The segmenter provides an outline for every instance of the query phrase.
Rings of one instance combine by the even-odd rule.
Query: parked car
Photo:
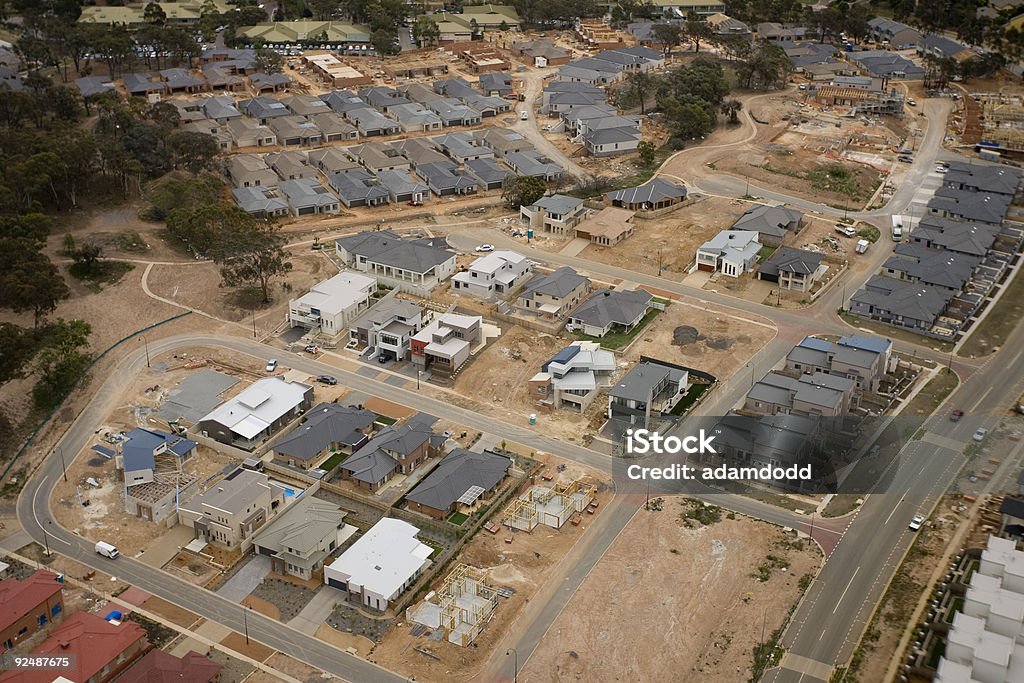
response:
[[[377,360],[379,364],[383,365],[387,363],[388,362],[388,358],[382,353],[377,356]]]
[[[925,517],[922,515],[915,515],[912,520],[908,525],[910,530],[915,531],[919,530],[925,521]]]
[[[846,237],[852,237],[856,236],[857,232],[854,227],[846,225],[840,224],[835,225],[835,231]]]
[[[278,362],[275,358],[268,361],[266,368],[265,367],[266,372],[274,372],[277,368]]]
[[[950,421],[956,422],[960,420],[964,414],[963,410],[956,409],[951,412],[950,417]]]
[[[524,121],[528,120],[529,116],[528,112],[524,110],[520,112],[520,120]]]
[[[417,207],[422,206],[423,202],[415,200],[410,200],[406,203],[410,206]]]
[[[912,98],[911,98],[907,100],[907,104],[912,107],[915,107],[916,105],[916,101]]]
[[[488,244],[480,244],[475,249],[476,252],[493,252],[496,248],[492,245]]]
[[[320,375],[315,379],[320,383],[328,385],[336,385],[338,382],[336,378],[332,376],[328,375]]]
[[[913,159],[909,157],[904,156],[900,156],[899,158],[898,156],[898,161],[902,163],[912,164],[913,163]]]
[[[986,428],[979,428],[972,434],[972,439],[976,442],[982,442],[986,438],[988,431]]]
[[[948,172],[948,168],[944,166],[940,165],[938,165],[935,170],[937,172],[935,173],[944,174]]]

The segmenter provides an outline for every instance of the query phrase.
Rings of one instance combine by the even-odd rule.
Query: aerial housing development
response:
[[[1024,8],[1014,0],[934,3],[637,2],[343,2],[339,0],[51,0],[0,5],[0,683],[514,682],[1019,683],[1024,680],[1024,227]]]

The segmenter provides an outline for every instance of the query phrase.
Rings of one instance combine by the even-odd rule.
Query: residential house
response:
[[[949,162],[947,173],[942,178],[943,186],[950,189],[1011,196],[1015,196],[1020,188],[1022,175],[1021,171],[1012,167],[1001,165],[989,166],[972,164],[959,161]]]
[[[178,467],[193,456],[197,443],[177,435],[154,429],[134,428],[125,435],[125,440],[120,443],[119,467],[123,470],[125,488],[152,482],[157,468],[155,459],[164,455],[169,455]]]
[[[840,419],[849,414],[851,407],[855,404],[854,395],[856,384],[852,379],[819,371],[812,374],[802,374],[797,378],[774,371],[768,373],[751,387],[746,396],[744,407],[745,412],[760,415],[788,414],[836,419]]]
[[[338,505],[311,495],[303,495],[252,537],[255,554],[271,557],[271,571],[296,577],[302,580],[312,579],[323,566],[325,559],[350,536],[355,533],[356,528],[344,523],[346,513]]]
[[[478,187],[484,191],[499,190],[503,188],[506,179],[513,175],[510,171],[502,167],[492,158],[483,158],[467,161],[464,165],[466,174],[478,183]]]
[[[883,50],[878,51],[862,51],[845,53],[847,60],[857,63],[862,71],[878,78],[915,80],[925,78],[925,69],[901,55]]]
[[[483,502],[491,500],[508,474],[511,464],[510,457],[486,451],[477,453],[457,447],[444,457],[432,471],[405,496],[406,508],[436,519],[443,519],[456,512],[471,514]]]
[[[771,467],[787,467],[795,464],[804,465],[815,460],[816,444],[819,440],[821,426],[819,420],[814,417],[781,414],[772,416],[748,416],[730,412],[714,426],[715,445],[720,456],[736,466]]]
[[[238,448],[251,451],[301,414],[312,405],[313,387],[304,384],[287,381],[279,377],[268,377],[256,381],[236,396],[227,400],[201,419],[193,429],[195,433]]]
[[[409,343],[410,357],[414,365],[419,369],[442,375],[449,375],[459,370],[469,357],[472,346],[482,340],[482,318],[478,316],[469,316],[450,313],[445,313],[437,316],[411,338]]]
[[[471,176],[467,174],[451,161],[446,160],[441,162],[436,162],[416,165],[415,174],[427,184],[433,194],[438,197],[454,195],[463,195],[476,193],[478,189],[477,181]]]
[[[334,90],[330,92],[319,96],[334,111],[346,116],[348,112],[360,109],[373,109],[363,99],[350,90]]]
[[[549,39],[538,39],[529,41],[518,42],[513,47],[513,51],[525,62],[538,68],[542,68],[567,64],[572,58],[570,51],[563,47],[554,43]]]
[[[982,261],[981,257],[964,255],[927,247],[919,243],[897,243],[893,255],[883,264],[881,273],[886,276],[907,282],[930,286],[956,294],[962,292],[975,275],[976,269]]]
[[[148,653],[117,678],[118,683],[216,683],[224,666],[192,650],[180,657],[158,649],[151,649]]]
[[[551,100],[556,94],[565,93],[573,93],[590,95],[594,97],[601,103],[605,102],[605,93],[604,89],[598,86],[564,80],[557,80],[557,79],[546,84],[542,93],[541,106],[543,112],[551,105]]]
[[[287,202],[280,198],[276,189],[267,187],[248,187],[234,188],[231,193],[237,205],[248,213],[260,217],[280,217],[289,215],[289,208]]]
[[[924,34],[921,39],[916,49],[918,56],[931,56],[941,59],[952,59],[959,62],[979,56],[976,51],[953,39],[939,34]]]
[[[324,173],[329,178],[333,174],[359,168],[359,164],[351,159],[342,149],[331,147],[308,151],[307,156],[308,162]]]
[[[362,232],[351,236],[340,238],[336,241],[337,255],[349,266],[377,277],[379,282],[412,293],[430,291],[455,272],[456,254],[448,249],[444,238],[428,238],[405,240],[395,233],[386,231]]]
[[[637,128],[630,126],[621,126],[619,127],[605,128],[589,131],[584,136],[584,145],[587,151],[591,156],[600,157],[617,155],[636,151],[643,137]]]
[[[417,204],[426,201],[430,195],[429,187],[412,179],[407,173],[395,171],[383,171],[378,174],[379,185],[387,190],[391,202],[396,204],[407,203]]]
[[[582,413],[592,404],[600,388],[609,384],[617,368],[615,356],[611,351],[600,349],[600,342],[578,341],[564,348],[541,366],[541,370],[528,381],[529,394],[539,407],[549,410],[570,406]]]
[[[878,337],[857,335],[841,338],[837,343],[813,337],[806,337],[790,351],[786,358],[785,371],[791,374],[795,373],[808,374],[824,373],[848,378],[854,381],[859,391],[876,393],[889,368],[892,357],[892,341]]]
[[[456,273],[452,278],[452,289],[457,293],[465,293],[486,300],[502,299],[519,288],[532,274],[532,262],[524,256],[515,252],[504,250],[498,250],[475,259],[464,271]]]
[[[374,109],[365,106],[361,108],[345,111],[345,117],[358,129],[360,136],[365,137],[387,136],[401,133],[401,126],[395,121],[385,116]]]
[[[993,246],[1001,230],[1001,226],[987,224],[958,221],[926,214],[918,223],[910,234],[910,242],[965,255],[985,256]]]
[[[298,298],[290,300],[287,317],[290,327],[302,327],[333,337],[343,333],[347,335],[350,322],[370,308],[371,298],[377,291],[376,279],[357,273],[345,271],[313,286],[310,291]]]
[[[806,33],[806,29],[802,27],[787,27],[776,22],[764,22],[757,24],[756,30],[758,38],[762,41],[782,46],[791,44],[804,39]]]
[[[376,349],[387,358],[401,360],[407,357],[411,337],[423,327],[423,310],[414,303],[391,297],[385,297],[362,316],[353,321],[350,328],[350,337],[359,347]]]
[[[579,332],[591,337],[603,337],[613,330],[627,333],[639,325],[649,310],[653,296],[645,290],[611,290],[603,287],[591,294],[588,299],[571,313],[567,326],[567,330]]]
[[[378,522],[336,560],[324,568],[325,583],[344,592],[364,606],[383,611],[407,589],[413,585],[424,569],[429,566],[433,549],[418,540],[419,529],[407,522],[385,517]]]
[[[400,150],[396,145],[383,142],[373,142],[349,148],[349,153],[365,168],[371,173],[375,174],[385,171],[409,171],[410,167],[409,161],[403,156]]]
[[[758,240],[762,245],[776,247],[780,246],[787,235],[798,233],[804,224],[802,212],[782,206],[757,205],[749,209],[734,222],[731,229],[735,231],[751,231],[758,234]]]
[[[345,120],[343,116],[334,112],[327,112],[313,115],[309,117],[310,122],[320,131],[322,142],[326,143],[355,140],[358,138],[358,130]]]
[[[809,292],[815,281],[828,271],[828,265],[822,262],[823,256],[819,253],[787,247],[780,247],[758,268],[758,278],[762,280],[777,283],[781,289],[800,292]]]
[[[255,95],[259,96],[269,92],[278,92],[285,91],[291,83],[291,78],[283,73],[277,73],[271,74],[257,72],[249,74],[249,88]]]
[[[513,94],[513,87],[512,78],[510,74],[502,72],[493,72],[483,74],[479,77],[478,84],[479,89],[484,95],[498,97],[504,97]]]
[[[10,651],[20,642],[30,637],[51,622],[57,622],[63,617],[64,605],[62,589],[63,584],[54,573],[44,570],[39,570],[24,579],[9,578],[0,581],[0,650]]]
[[[275,133],[279,144],[286,146],[316,146],[322,143],[322,133],[316,125],[304,117],[292,115],[270,118],[266,125]]]
[[[264,158],[265,163],[278,174],[281,180],[293,180],[317,177],[317,170],[308,164],[306,153],[295,151],[284,152],[267,154]]]
[[[920,44],[922,37],[921,33],[908,25],[883,17],[876,17],[867,22],[871,37],[877,42],[884,44],[891,49],[900,50],[915,48]]]
[[[689,372],[684,368],[666,362],[649,360],[642,360],[623,377],[609,388],[608,419],[649,429],[651,416],[668,414],[689,388]]]
[[[91,612],[81,611],[68,616],[60,626],[53,630],[50,636],[30,654],[35,657],[68,657],[69,667],[59,669],[59,675],[52,669],[35,668],[10,670],[0,675],[0,683],[50,683],[55,680],[94,683],[109,683],[118,677],[151,649],[144,629],[136,622],[128,620],[118,622],[108,621]]]
[[[154,96],[158,97],[166,93],[166,84],[156,76],[150,73],[129,73],[123,75],[122,79],[125,88],[129,95],[133,96],[146,97]]]
[[[392,107],[391,112],[401,126],[403,131],[408,132],[433,131],[443,128],[443,122],[440,116],[417,102]]]
[[[280,183],[280,190],[286,200],[293,215],[297,217],[309,215],[330,214],[335,214],[340,211],[339,200],[315,178],[284,181]]]
[[[708,272],[720,272],[729,277],[738,277],[753,270],[762,246],[758,239],[758,233],[753,231],[726,230],[719,232],[716,236],[699,247],[696,253],[697,270]]]
[[[443,135],[434,138],[430,141],[440,150],[457,164],[465,164],[466,162],[486,158],[494,158],[494,152],[488,147],[481,145],[468,133],[463,132]]]
[[[232,550],[240,547],[244,552],[252,545],[252,537],[269,521],[273,519],[284,508],[285,494],[283,489],[269,480],[265,473],[247,469],[238,468],[189,501],[182,503],[179,510],[180,524],[193,529],[194,538]]]
[[[198,105],[205,114],[207,118],[221,124],[225,124],[233,120],[240,119],[243,115],[241,111],[236,107],[234,98],[229,96],[218,96],[214,97],[204,98],[198,101]]]
[[[377,416],[369,410],[333,403],[321,403],[308,411],[304,417],[304,421],[290,433],[276,442],[273,447],[274,459],[290,466],[306,470],[317,468],[334,452],[352,454],[367,442]]]
[[[686,200],[687,190],[683,183],[678,184],[659,178],[654,178],[641,185],[604,194],[612,206],[637,211],[654,211],[677,205]]]
[[[369,207],[387,204],[390,198],[389,190],[375,177],[366,172],[361,167],[329,175],[328,182],[331,187],[338,195],[342,204],[348,208]]]
[[[94,97],[110,93],[116,94],[116,87],[109,77],[103,76],[88,76],[76,79],[75,83],[84,101]]]
[[[259,96],[251,99],[241,101],[238,106],[245,115],[256,120],[262,125],[267,125],[270,119],[292,115],[285,104],[279,100],[266,96]]]
[[[240,29],[239,36],[248,39],[247,42],[255,42],[258,38],[265,44],[297,44],[308,45],[312,43],[333,44],[338,52],[345,54],[361,53],[364,58],[370,45],[370,29],[365,26],[335,21],[293,20],[260,24]]]
[[[588,295],[592,286],[588,278],[579,275],[572,267],[564,266],[547,275],[535,275],[527,284],[525,288],[517,297],[516,307],[528,313],[533,313],[547,320],[556,320],[564,317]]]
[[[957,189],[941,186],[935,190],[934,194],[927,204],[928,213],[957,220],[977,222],[997,225],[1001,224],[1014,198],[1004,194],[994,194]]]
[[[563,168],[549,158],[532,149],[526,151],[509,153],[504,156],[504,161],[519,175],[543,178],[546,182],[553,182],[559,179],[564,172]]]
[[[294,115],[307,117],[322,113],[326,113],[331,111],[329,105],[324,101],[318,97],[310,95],[297,95],[284,98],[281,101],[289,110]]]
[[[240,148],[273,146],[277,144],[276,134],[268,127],[252,119],[245,118],[231,120],[225,125],[236,147]]]
[[[586,130],[587,122],[602,119],[609,119],[613,121],[621,119],[625,125],[631,125],[636,126],[636,119],[628,119],[624,117],[618,117],[615,107],[602,101],[594,103],[575,104],[558,112],[552,111],[552,113],[558,113],[563,123],[562,128],[572,138],[582,135]],[[569,96],[576,93],[563,93]]]
[[[204,77],[212,90],[224,92],[238,92],[244,90],[246,85],[246,78],[241,74],[245,73],[245,69],[238,70],[232,65],[217,63],[203,64],[202,70]]]
[[[204,78],[194,75],[184,68],[171,68],[162,70],[159,73],[161,79],[164,83],[167,91],[171,93],[185,93],[194,94],[210,89]]]
[[[359,97],[371,106],[385,115],[393,113],[392,108],[398,106],[410,104],[411,100],[402,93],[392,88],[386,87],[375,86],[362,89],[358,92]]]
[[[706,23],[713,33],[717,36],[741,36],[750,39],[752,32],[749,26],[740,20],[730,17],[723,13],[716,13],[706,17]]]
[[[399,426],[388,426],[381,430],[340,465],[339,471],[343,479],[351,481],[357,486],[376,491],[396,474],[409,475],[429,458],[437,454],[446,440],[444,436],[435,434],[430,430],[430,421],[413,418],[409,423]]]
[[[230,156],[226,161],[226,174],[234,187],[277,187],[279,180],[278,175],[268,166],[263,157],[251,154],[240,154]]]
[[[412,168],[415,168],[421,164],[425,164],[448,161],[447,157],[438,150],[432,143],[429,138],[412,138],[395,142],[394,147],[399,150],[404,157],[409,161]]]
[[[601,210],[588,216],[575,227],[575,237],[588,239],[594,244],[609,247],[614,246],[632,235],[634,227],[633,220],[634,212],[630,210],[616,207],[606,207]]]
[[[494,127],[488,127],[483,130],[474,131],[472,135],[484,145],[493,149],[498,157],[503,158],[510,154],[533,150],[533,145],[521,134],[512,130]]]
[[[459,126],[470,126],[479,125],[483,119],[480,112],[453,98],[440,98],[426,102],[425,106],[436,114],[442,121],[444,127]]]

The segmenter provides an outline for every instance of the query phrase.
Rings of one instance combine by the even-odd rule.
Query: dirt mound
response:
[[[735,340],[728,338],[720,338],[712,340],[706,342],[706,344],[709,348],[717,350],[727,350],[733,346]]]
[[[673,345],[686,346],[694,343],[700,339],[700,333],[695,327],[683,325],[675,328],[673,332]]]

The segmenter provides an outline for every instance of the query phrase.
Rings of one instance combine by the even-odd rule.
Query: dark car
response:
[[[955,422],[960,420],[964,413],[961,409],[956,409],[951,412],[950,416],[950,420]]]
[[[378,363],[383,365],[387,363],[388,359],[384,354],[381,354],[377,356]]]
[[[330,385],[336,385],[338,382],[336,378],[332,376],[328,375],[321,375],[316,378],[319,383]]]

